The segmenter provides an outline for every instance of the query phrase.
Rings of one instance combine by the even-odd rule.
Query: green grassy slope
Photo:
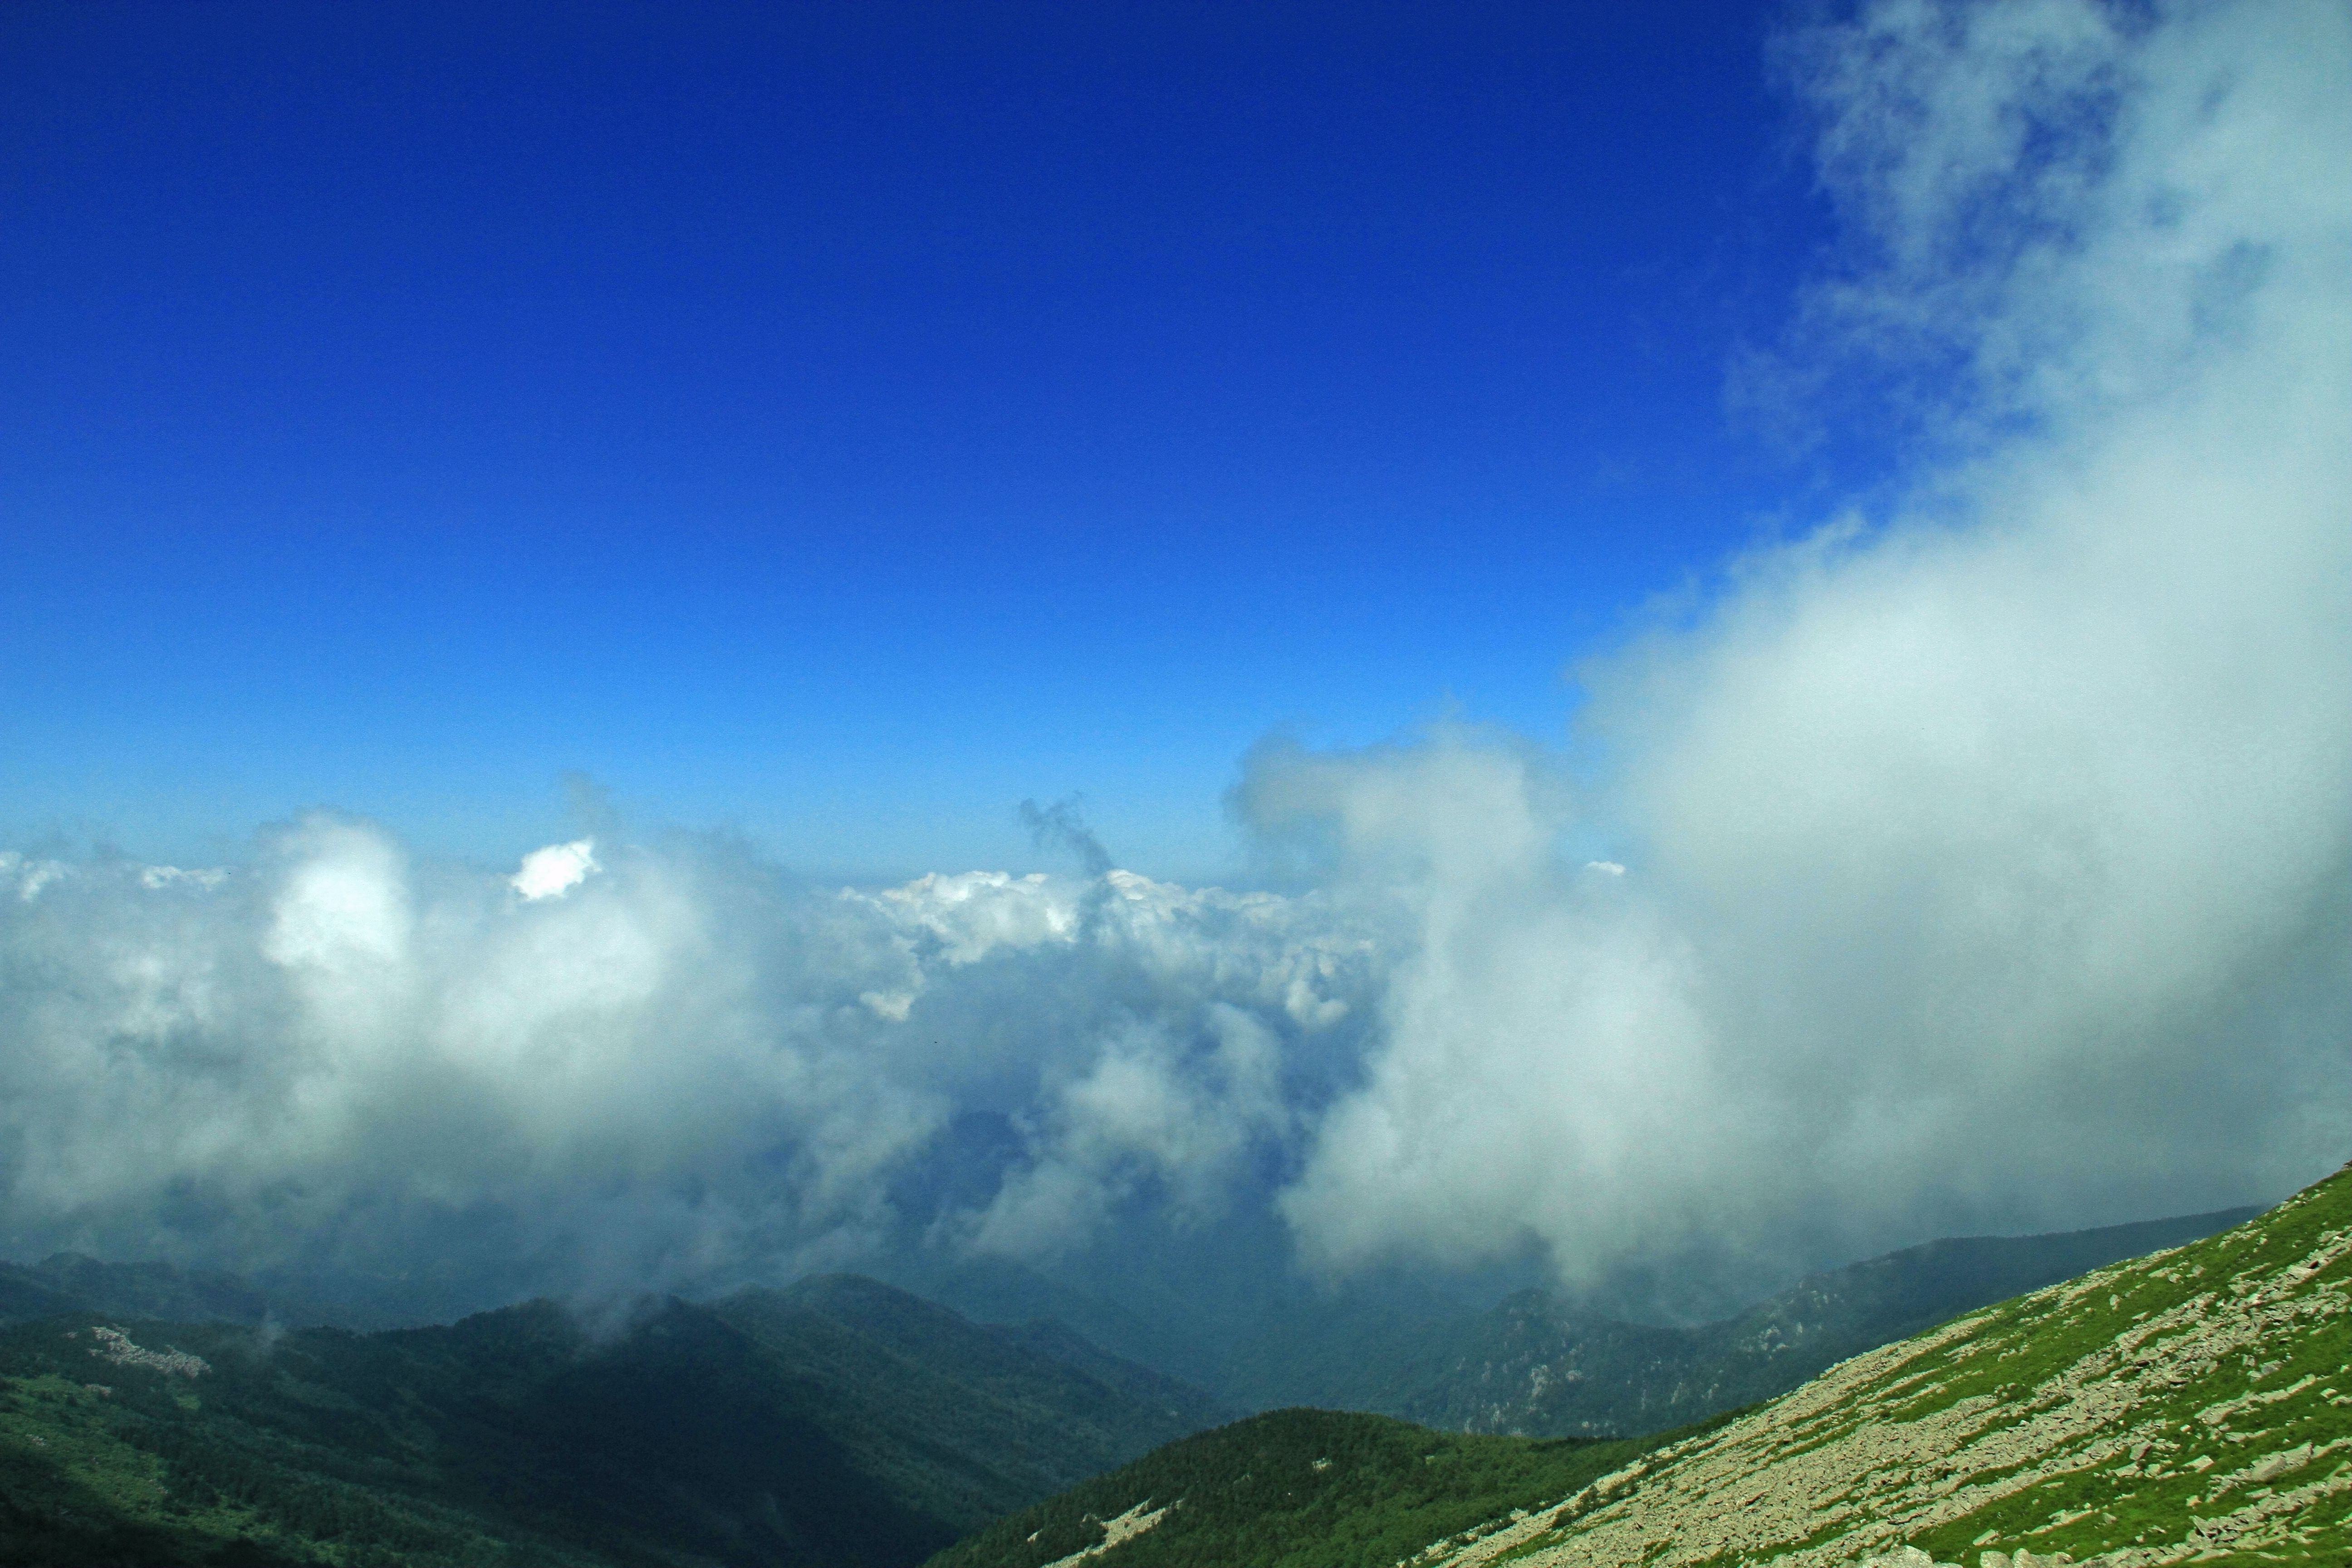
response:
[[[1662,1441],[1546,1440],[1437,1432],[1383,1416],[1293,1408],[1266,1414],[1187,1439],[983,1530],[932,1560],[929,1568],[1038,1568],[1112,1541],[1101,1556],[1114,1568],[1390,1568],[1427,1542],[1478,1528],[1572,1490]]]
[[[2193,1560],[2239,1568],[2265,1564],[2341,1564],[2352,1556],[2352,1167],[2245,1225],[2209,1239],[2091,1271],[1847,1361],[1783,1398],[1709,1432],[1675,1442],[1556,1504],[1464,1547],[1431,1551],[1422,1562],[1464,1568],[1487,1563],[1701,1568],[1774,1562],[1790,1568],[1822,1568],[1916,1549],[1937,1562],[2011,1568],[2017,1551],[2137,1568]]]
[[[673,1302],[615,1337],[599,1340],[545,1302],[482,1315],[446,1328],[366,1334],[315,1329],[274,1337],[240,1325],[146,1323],[85,1312],[0,1329],[0,1563],[619,1564],[912,1564],[974,1526],[1188,1430],[1186,1408],[1139,1400],[1060,1361],[868,1281],[832,1281],[802,1293],[748,1293],[710,1308]]]

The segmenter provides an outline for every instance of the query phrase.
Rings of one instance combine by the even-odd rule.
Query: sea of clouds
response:
[[[93,858],[0,857],[0,1244],[233,1264],[395,1268],[422,1253],[506,1259],[523,1278],[637,1288],[856,1262],[895,1247],[1051,1260],[1118,1225],[1203,1226],[1270,1206],[1308,1271],[1542,1255],[1570,1287],[1696,1248],[1822,1259],[1958,1230],[2087,1224],[2275,1196],[2352,1155],[2352,10],[2335,5],[1893,4],[1778,46],[1849,237],[1785,341],[1741,372],[1744,397],[1893,421],[1918,459],[1904,491],[1727,565],[1715,592],[1577,673],[1590,698],[1566,748],[1464,726],[1339,754],[1268,744],[1247,758],[1232,805],[1288,891],[1181,888],[1115,869],[1095,851],[1068,877],[940,874],[891,889],[812,888],[730,839],[678,835],[552,845],[503,872],[421,860],[367,822],[320,815],[264,836],[244,864],[196,873]]]

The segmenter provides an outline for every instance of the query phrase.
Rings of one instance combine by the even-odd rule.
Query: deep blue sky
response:
[[[499,861],[573,827],[562,777],[592,776],[635,825],[738,826],[786,863],[844,877],[1033,860],[1014,806],[1077,793],[1119,860],[1164,874],[1213,874],[1230,858],[1220,799],[1244,748],[1273,729],[1343,745],[1393,735],[1448,709],[1556,738],[1571,707],[1563,665],[1621,633],[1628,611],[1818,502],[1827,479],[1726,415],[1728,359],[1778,331],[1827,234],[1763,55],[1775,8],[1750,5],[110,5],[74,2],[0,9],[0,842],[113,843],[153,858],[218,858],[257,825],[320,805],[382,818],[425,849]]]

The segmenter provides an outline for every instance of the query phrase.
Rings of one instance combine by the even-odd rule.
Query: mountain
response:
[[[1204,1385],[1216,1375],[1217,1358],[1213,1337],[1190,1332],[1182,1313],[1164,1311],[1149,1319],[1095,1292],[1054,1279],[1013,1260],[985,1255],[914,1270],[902,1283],[972,1321],[996,1324],[1044,1321],[1063,1323],[1089,1342],[1129,1362],[1148,1365]]]
[[[448,1327],[371,1333],[149,1321],[84,1310],[0,1329],[0,1563],[642,1564],[911,1564],[987,1521],[1131,1458],[1220,1415],[1201,1394],[1046,1329],[993,1331],[873,1281],[836,1277],[698,1306],[673,1300],[603,1336],[544,1301],[479,1315]]]
[[[2124,1568],[2182,1562],[2341,1564],[2352,1546],[2352,1389],[2344,1388],[2352,1354],[2352,1166],[2243,1226],[2210,1239],[2091,1271],[1848,1361],[1766,1408],[1673,1446],[1446,1561],[1463,1567],[1521,1553],[1529,1565],[1644,1561],[1653,1568],[1770,1558],[1794,1568],[1879,1558],[1909,1564],[1984,1556],[1983,1568],[2026,1568],[2055,1552]]]
[[[1104,1557],[1104,1568],[1224,1568],[1230,1565],[1307,1563],[1391,1568],[1426,1543],[1556,1499],[1621,1468],[1666,1437],[1645,1441],[1544,1440],[1433,1431],[1385,1416],[1286,1408],[1185,1439],[1109,1475],[999,1521],[933,1559],[929,1568],[1047,1568],[1089,1553]]]
[[[150,1321],[181,1322],[229,1321],[256,1326],[271,1321],[282,1327],[334,1326],[359,1331],[429,1326],[531,1296],[530,1288],[500,1289],[498,1280],[437,1278],[431,1270],[402,1276],[352,1274],[316,1268],[284,1268],[252,1277],[181,1268],[163,1262],[110,1263],[75,1252],[59,1252],[32,1265],[0,1262],[0,1323],[71,1308]]]
[[[1279,1237],[1244,1234],[1223,1268],[1173,1281],[1112,1258],[1098,1276],[1063,1279],[1004,1258],[893,1258],[894,1284],[1015,1337],[1051,1321],[1075,1331],[1041,1331],[1030,1348],[1062,1362],[1108,1352],[1091,1370],[1154,1368],[1188,1394],[1188,1431],[1221,1414],[1198,1398],[1202,1387],[1235,1413],[1300,1405],[1389,1414],[1438,1427],[1538,1436],[1596,1436],[1647,1431],[1782,1392],[1835,1361],[1960,1311],[2150,1248],[2208,1235],[2254,1212],[2234,1211],[2048,1236],[1945,1240],[1816,1275],[1727,1321],[1692,1329],[1622,1321],[1527,1286],[1521,1269],[1436,1278],[1400,1270],[1358,1279],[1340,1293],[1317,1293],[1289,1274]],[[387,1329],[447,1321],[431,1310],[465,1294],[429,1271],[393,1279],[287,1271],[255,1279],[178,1269],[160,1263],[111,1264],[64,1252],[33,1266],[0,1265],[0,1322],[79,1308],[147,1320]],[[1141,1294],[1116,1301],[1094,1287],[1120,1280]],[[1230,1274],[1255,1279],[1256,1297]],[[1138,1385],[1145,1403],[1166,1399]]]
[[[983,1329],[935,1304],[859,1276],[823,1276],[784,1289],[743,1291],[712,1305],[711,1312],[755,1340],[821,1396],[824,1425],[867,1468],[937,1517],[967,1528],[1230,1416],[1231,1413],[1197,1390],[1097,1351],[1074,1333],[1048,1325]]]
[[[26,1268],[0,1262],[0,1325],[85,1309],[81,1301]]]
[[[1857,1355],[1771,1402],[1643,1442],[1498,1450],[1446,1447],[1516,1441],[1401,1428],[1343,1451],[1333,1429],[1254,1443],[1249,1424],[1193,1438],[982,1531],[934,1560],[934,1568],[1037,1568],[1087,1550],[1088,1568],[1217,1563],[1234,1568],[1714,1568],[1769,1562],[1785,1568],[1923,1568],[1970,1560],[1979,1568],[2154,1567],[2191,1560],[2225,1568],[2346,1563],[2352,1545],[2352,1166],[2220,1236],[2092,1269]],[[1454,1464],[1478,1474],[1458,1500],[1486,1506],[1476,1521],[1432,1512],[1420,1477]],[[1544,1463],[1608,1468],[1538,1499]],[[1325,1441],[1334,1447],[1328,1470],[1298,1458]]]
[[[1600,1436],[1652,1431],[1782,1394],[1833,1363],[1963,1311],[2126,1258],[2213,1234],[2256,1213],[2242,1209],[2046,1236],[1943,1239],[1811,1277],[1727,1321],[1690,1329],[1634,1324],[1581,1311],[1544,1290],[1520,1290],[1484,1314],[1439,1317],[1427,1305],[1349,1300],[1313,1321],[1284,1324],[1240,1349],[1223,1391],[1237,1403],[1299,1402],[1378,1411],[1438,1428],[1548,1436]]]
[[[1050,1319],[989,1327],[873,1279],[834,1275],[695,1306],[675,1301],[598,1333],[543,1302],[418,1331],[278,1330],[268,1293],[235,1279],[63,1256],[1,1272],[0,1387],[0,1563],[406,1563],[904,1564],[1055,1492],[1087,1500],[1016,1532],[1024,1568],[1046,1563],[1028,1550],[1154,1514],[1149,1497],[1199,1493],[1187,1510],[1159,1516],[1147,1557],[1226,1562],[1245,1540],[1352,1542],[1375,1555],[1420,1531],[1475,1551],[1482,1529],[1548,1551],[1507,1515],[1557,1500],[1659,1443],[1536,1442],[1491,1430],[1636,1430],[1779,1392],[1831,1361],[2124,1251],[2204,1233],[2225,1215],[2053,1237],[1943,1241],[1815,1277],[1725,1323],[1682,1331],[1579,1316],[1542,1292],[1518,1292],[1490,1312],[1465,1314],[1435,1293],[1371,1292],[1325,1313],[1320,1343],[1273,1344],[1257,1365],[1456,1428],[1446,1435],[1379,1417],[1283,1411],[1151,1455],[1162,1469],[1108,1478],[1144,1495],[1118,1503],[1093,1478],[1225,1415],[1207,1394],[1112,1353]],[[1055,1289],[1010,1276],[989,1286],[999,1307],[1054,1304]],[[1185,1477],[1223,1475],[1230,1484],[1215,1510]],[[1243,1491],[1281,1473],[1281,1493]],[[1116,1308],[1076,1301],[1116,1325]]]
[[[60,1252],[29,1267],[0,1263],[0,1320],[43,1316],[64,1310],[89,1311],[143,1320],[176,1321],[227,1321],[257,1326],[271,1316],[271,1303],[263,1292],[244,1279],[223,1273],[184,1270],[166,1263],[112,1264],[73,1252]]]

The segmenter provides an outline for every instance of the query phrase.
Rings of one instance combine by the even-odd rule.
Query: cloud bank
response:
[[[1342,1261],[1395,1246],[1491,1251],[1522,1229],[1546,1237],[1573,1267],[1683,1233],[1769,1235],[1819,1214],[2053,1215],[2044,1194],[2267,1192],[2351,1152],[2352,923],[2352,190],[2326,174],[2327,148],[2352,144],[2352,14],[2336,7],[2179,6],[2142,14],[2074,4],[1975,7],[1897,4],[1789,47],[1821,126],[1823,179],[1863,233],[1863,265],[1822,286],[1805,330],[1902,381],[1948,459],[1885,521],[1845,521],[1742,562],[1707,619],[1590,668],[1589,737],[1611,761],[1591,813],[1622,835],[1627,885],[1604,898],[1551,859],[1567,812],[1538,804],[1522,764],[1417,753],[1305,767],[1355,839],[1412,844],[1424,863],[1423,942],[1393,977],[1371,1085],[1334,1110],[1287,1207],[1305,1241]]]
[[[277,833],[233,877],[103,862],[0,861],[0,1131],[10,1237],[19,1253],[51,1245],[382,1272],[413,1263],[415,1250],[508,1259],[529,1280],[657,1287],[743,1268],[789,1270],[911,1241],[1042,1255],[1073,1244],[1129,1197],[1211,1208],[1261,1143],[1293,1135],[1292,1109],[1329,1072],[1317,1040],[1364,1016],[1379,968],[1372,941],[1321,901],[1179,889],[1118,871],[1095,880],[942,875],[878,892],[809,889],[726,844],[535,851],[513,878],[416,863],[371,825],[320,816]],[[924,1207],[906,1194],[957,1116],[994,1116],[1014,1143],[971,1203]]]
[[[551,845],[509,875],[419,862],[368,824],[322,816],[273,833],[234,872],[0,858],[0,1226],[10,1246],[392,1269],[419,1258],[503,1259],[531,1277],[648,1286],[854,1259],[891,1246],[1052,1257],[1139,1214],[1176,1229],[1271,1205],[1314,1269],[1545,1254],[1571,1285],[1675,1259],[1846,1256],[1954,1228],[2088,1223],[2273,1194],[2352,1153],[2352,245],[2351,13],[2334,5],[2033,4],[1890,4],[1785,41],[1780,56],[1853,245],[1805,302],[1788,363],[1860,384],[1927,457],[1902,498],[1732,563],[1707,609],[1579,671],[1591,697],[1570,752],[1465,728],[1343,755],[1267,746],[1248,759],[1234,805],[1271,860],[1312,873],[1290,894],[1179,888],[1111,868],[1067,807],[1031,811],[1037,831],[1093,852],[1077,878],[943,873],[893,889],[813,889],[718,840]]]

